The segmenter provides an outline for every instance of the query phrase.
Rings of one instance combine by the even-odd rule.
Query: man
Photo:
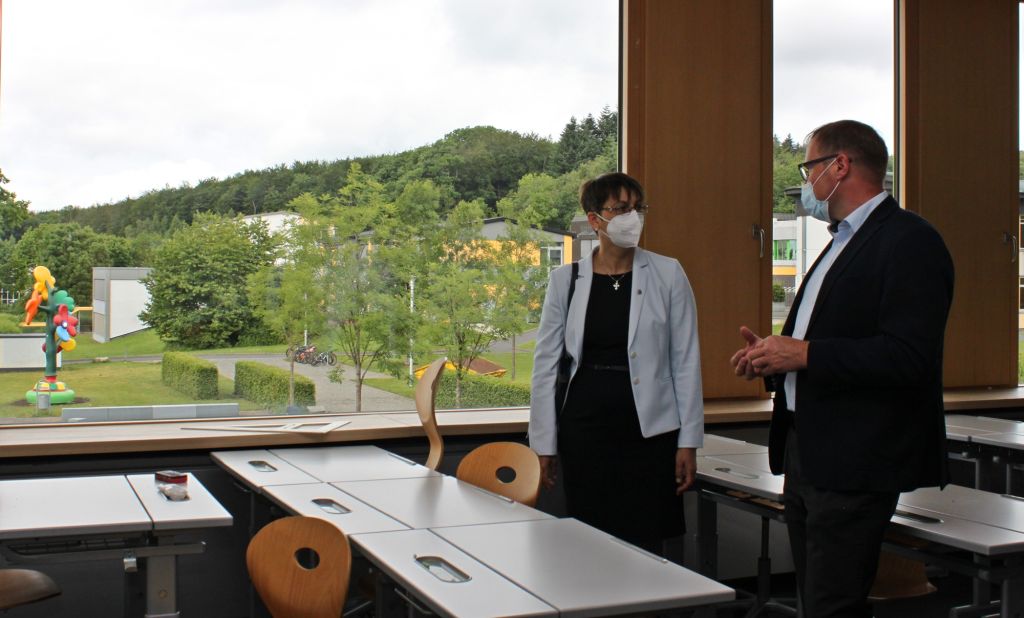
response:
[[[762,377],[776,394],[768,444],[772,472],[785,474],[784,503],[800,598],[806,617],[871,616],[867,596],[876,572],[882,539],[900,493],[924,486],[944,486],[948,478],[942,396],[943,335],[953,292],[953,264],[939,233],[918,215],[903,210],[882,188],[888,160],[887,147],[874,129],[860,122],[845,120],[822,125],[809,135],[805,162],[798,166],[805,181],[801,198],[804,208],[815,217],[829,221],[833,238],[805,277],[780,336],[760,338],[744,326],[740,331],[747,344],[730,358],[736,375],[751,379]]]

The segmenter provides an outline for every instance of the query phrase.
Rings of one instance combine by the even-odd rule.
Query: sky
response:
[[[151,190],[293,162],[398,152],[434,142],[456,128],[483,124],[557,139],[568,118],[596,114],[618,102],[618,1],[614,0],[180,0],[165,3],[152,0],[7,0],[3,1],[2,68],[0,75],[0,169],[11,180],[7,187],[37,211],[115,201]],[[817,125],[839,118],[857,118],[875,126],[892,146],[892,0],[775,0],[775,133],[800,140]]]

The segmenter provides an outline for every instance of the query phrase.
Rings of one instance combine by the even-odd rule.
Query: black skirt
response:
[[[675,465],[678,430],[647,438],[642,436],[627,371],[591,369],[584,366],[577,371],[559,421],[558,450],[569,515],[634,544],[648,546],[659,540],[679,535],[685,531],[682,496],[676,496]]]

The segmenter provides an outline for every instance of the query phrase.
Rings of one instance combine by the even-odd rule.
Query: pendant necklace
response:
[[[613,290],[617,291],[620,287],[619,281],[623,278],[630,273],[626,272],[628,273],[623,273],[617,276],[609,274],[608,276],[613,280]]]

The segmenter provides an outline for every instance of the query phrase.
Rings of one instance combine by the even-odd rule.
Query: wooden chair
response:
[[[22,605],[39,601],[59,595],[62,591],[49,576],[36,570],[9,568],[11,569],[0,569],[0,610],[5,610]]]
[[[879,601],[908,598],[926,595],[935,592],[936,588],[928,579],[924,563],[883,549],[880,555],[878,569],[875,580],[869,593],[869,599]],[[887,532],[886,540],[920,548],[928,544],[919,540],[904,536],[897,533]]]
[[[529,447],[513,442],[494,442],[479,446],[464,457],[458,467],[456,474],[457,478],[487,490],[504,496],[531,507],[536,504],[541,481],[541,470],[538,455]],[[515,475],[513,479],[507,482],[499,478],[499,471],[505,468],[511,469]]]
[[[441,375],[447,362],[447,358],[440,358],[431,363],[424,371],[416,385],[414,395],[416,407],[420,421],[428,438],[430,448],[425,467],[435,471],[440,464],[444,450],[443,441],[437,426],[435,414],[435,401]]]
[[[275,520],[261,529],[250,541],[245,555],[250,578],[260,597],[274,618],[336,618],[341,616],[347,592],[351,566],[351,552],[347,538],[341,530],[326,521],[311,517],[293,516]],[[299,563],[303,557],[313,557],[308,564]]]

